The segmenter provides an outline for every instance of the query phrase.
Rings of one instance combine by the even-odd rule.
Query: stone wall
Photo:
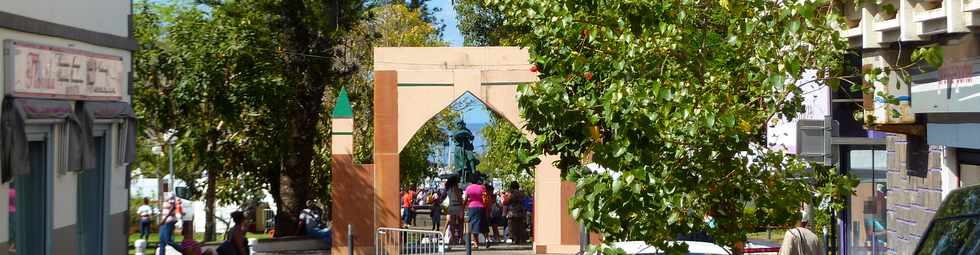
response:
[[[926,179],[907,175],[907,140],[905,135],[889,135],[887,139],[888,170],[887,181],[888,194],[887,192],[887,249],[889,254],[911,254],[914,250],[939,206],[942,200],[942,170],[940,162],[942,160],[944,148],[940,146],[930,146],[929,161],[929,169]]]

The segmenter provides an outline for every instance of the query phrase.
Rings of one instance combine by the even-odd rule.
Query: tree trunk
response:
[[[323,104],[328,82],[343,76],[335,70],[334,47],[339,39],[336,35],[329,34],[333,28],[318,27],[318,23],[309,23],[310,15],[323,15],[310,8],[323,8],[323,6],[307,6],[306,2],[301,0],[283,0],[277,6],[282,17],[280,26],[283,34],[281,42],[285,52],[307,53],[327,57],[313,58],[305,55],[291,54],[284,55],[284,77],[287,84],[293,84],[294,100],[287,107],[286,143],[282,168],[278,178],[280,201],[276,218],[276,236],[288,236],[302,234],[298,224],[300,212],[311,197],[311,164],[316,152],[315,147],[317,140],[317,125],[323,116],[329,117],[329,113],[323,114]],[[341,25],[338,19],[340,11],[339,2],[333,1],[328,9],[333,26]]]
[[[215,212],[215,193],[216,177],[215,168],[209,168],[207,171],[207,187],[205,196],[206,208],[205,217],[206,221],[205,224],[205,228],[204,241],[207,242],[218,240],[216,239]]]

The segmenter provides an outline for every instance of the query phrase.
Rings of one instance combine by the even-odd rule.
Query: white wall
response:
[[[126,187],[126,166],[119,162],[118,154],[120,137],[120,133],[124,125],[117,123],[111,129],[111,142],[107,144],[110,147],[108,153],[111,154],[109,163],[111,164],[110,170],[109,191],[109,214],[112,215],[124,212],[128,209],[129,190]]]
[[[77,172],[71,171],[67,171],[63,168],[64,164],[61,163],[64,158],[62,145],[64,140],[61,133],[56,130],[63,128],[63,123],[56,126],[50,145],[54,147],[54,155],[53,160],[48,162],[53,165],[54,173],[49,173],[53,179],[52,193],[53,201],[51,205],[52,215],[52,226],[54,230],[76,224],[77,220],[77,190]]]
[[[65,25],[76,27],[92,31],[111,34],[124,37],[128,36],[128,16],[131,12],[130,0],[2,0],[0,6],[0,11]]]
[[[816,72],[812,70],[804,72],[801,80],[796,82],[806,94],[802,95],[805,108],[805,112],[798,116],[796,120],[788,121],[785,119],[779,119],[776,125],[767,129],[767,143],[774,144],[773,149],[784,149],[789,153],[795,153],[797,136],[796,124],[798,119],[812,119],[823,120],[825,116],[830,114],[830,91],[829,87],[821,83],[815,82],[811,82],[816,76]]]

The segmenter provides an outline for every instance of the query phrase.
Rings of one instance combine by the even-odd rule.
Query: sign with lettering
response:
[[[965,61],[945,63],[939,68],[927,66],[911,71],[912,113],[942,113],[965,112],[980,112],[980,59],[972,59]]]
[[[58,98],[63,99],[113,101],[122,99],[124,86],[126,78],[122,57],[96,53],[73,49],[48,46],[11,40],[4,40],[4,85],[6,94],[17,97],[46,98]]]

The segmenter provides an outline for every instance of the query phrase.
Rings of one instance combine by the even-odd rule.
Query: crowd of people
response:
[[[246,239],[246,227],[250,224],[242,211],[236,211],[230,214],[234,225],[228,231],[222,244],[216,250],[204,249],[202,243],[194,239],[194,231],[191,221],[183,221],[181,231],[183,238],[182,242],[178,243],[174,241],[174,233],[177,227],[177,223],[182,220],[184,212],[181,199],[170,197],[163,202],[158,218],[159,236],[156,254],[166,255],[168,246],[185,255],[239,255],[250,254]],[[144,198],[143,203],[137,210],[140,220],[140,239],[148,240],[150,236],[150,226],[155,213],[148,198]]]
[[[431,230],[445,232],[449,244],[464,245],[464,234],[471,236],[469,245],[479,248],[481,237],[486,248],[492,244],[510,242],[516,244],[525,244],[531,237],[530,221],[532,213],[533,198],[521,189],[518,182],[510,182],[503,191],[496,191],[491,179],[484,175],[477,173],[470,177],[465,187],[458,176],[450,176],[440,188],[419,189],[415,187],[404,188],[401,195],[402,222],[405,227],[416,225],[417,212],[428,207],[432,221]],[[446,226],[442,228],[443,216],[448,219]]]

